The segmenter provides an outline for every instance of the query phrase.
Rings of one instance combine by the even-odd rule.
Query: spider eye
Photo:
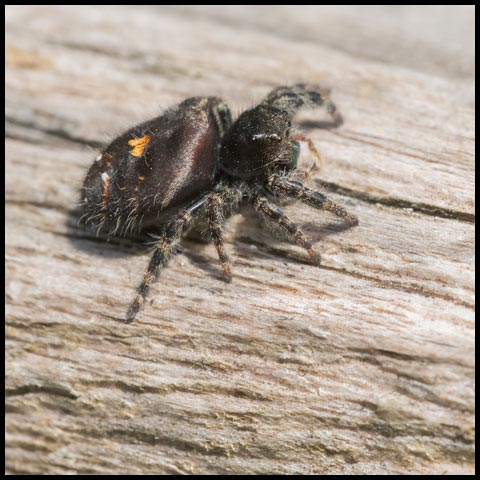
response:
[[[252,135],[252,140],[256,141],[257,140],[272,140],[278,142],[279,142],[283,139],[278,134],[272,133],[267,134],[263,133],[259,134],[256,134]]]

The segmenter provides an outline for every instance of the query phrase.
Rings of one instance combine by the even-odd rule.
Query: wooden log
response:
[[[322,7],[111,7],[7,6],[6,19],[6,470],[10,474],[297,473],[373,474],[402,473],[474,473],[474,8],[380,7],[357,9]],[[224,284],[213,247],[190,237],[182,240],[183,252],[174,258],[153,287],[146,307],[130,326],[122,321],[148,260],[150,251],[139,241],[117,238],[108,243],[79,227],[72,212],[79,197],[79,187],[96,151],[116,134],[191,95],[222,95],[237,112],[254,104],[274,86],[305,81],[329,86],[346,122],[340,129],[321,129],[326,116],[320,111],[302,113],[297,120],[321,152],[324,166],[313,182],[359,217],[360,226],[348,229],[331,217],[295,204],[285,210],[303,226],[324,258],[321,268],[313,267],[299,248],[276,240],[249,209],[228,220],[225,244],[232,260],[234,282]]]

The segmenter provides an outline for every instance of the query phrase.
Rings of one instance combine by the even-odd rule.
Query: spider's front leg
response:
[[[321,256],[313,248],[311,243],[299,226],[289,219],[287,215],[279,208],[268,200],[263,196],[256,194],[252,198],[254,208],[262,216],[272,220],[279,224],[286,232],[294,238],[296,244],[305,249],[314,262],[319,266],[321,262]]]
[[[331,99],[329,90],[314,85],[304,84],[296,84],[292,86],[283,86],[275,89],[264,98],[263,103],[273,106],[289,113],[292,117],[300,108],[312,108],[322,106],[326,109],[327,113],[331,116],[335,126],[339,126],[343,123],[343,119],[336,106]]]
[[[358,218],[350,213],[345,209],[331,200],[320,192],[307,188],[299,182],[288,180],[287,178],[277,175],[271,175],[268,179],[266,186],[271,193],[281,196],[285,196],[298,199],[313,208],[331,212],[343,219],[353,226],[358,225]]]
[[[163,233],[157,242],[149,264],[145,272],[142,282],[138,288],[136,297],[130,306],[126,316],[126,322],[132,322],[144,303],[151,284],[154,280],[159,268],[165,268],[174,248],[175,243],[180,237],[184,228],[194,220],[203,210],[211,194],[204,195],[190,204],[190,205],[184,208],[167,224]]]

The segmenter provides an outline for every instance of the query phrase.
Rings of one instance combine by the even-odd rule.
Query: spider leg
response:
[[[295,243],[305,249],[309,255],[315,262],[318,266],[320,264],[321,260],[320,254],[314,250],[311,243],[299,226],[292,222],[283,211],[264,197],[260,195],[254,195],[252,199],[255,210],[261,215],[270,219],[276,222],[286,231],[293,236]]]
[[[321,157],[312,140],[309,138],[301,134],[297,134],[293,136],[295,140],[300,141],[307,142],[312,158],[313,156],[313,161],[308,169],[307,174],[321,170],[323,167],[323,162]]]
[[[143,280],[137,290],[137,295],[128,310],[126,317],[126,322],[132,322],[144,303],[151,284],[155,278],[159,268],[165,268],[169,258],[173,251],[175,243],[180,237],[183,230],[205,207],[207,201],[211,194],[206,194],[193,202],[188,206],[179,211],[175,217],[167,224],[163,233],[156,244],[150,261],[144,275]]]
[[[350,213],[341,206],[337,204],[321,193],[306,187],[299,182],[289,180],[278,175],[271,175],[267,182],[267,187],[270,192],[280,195],[295,198],[310,206],[310,207],[331,212],[343,219],[353,226],[358,225],[358,218]]]
[[[262,103],[268,104],[287,112],[292,116],[301,108],[313,108],[319,106],[324,106],[327,112],[333,119],[335,126],[340,126],[343,122],[343,118],[330,98],[328,90],[320,88],[314,85],[301,84],[297,84],[292,86],[284,86],[276,88],[266,96]]]
[[[224,219],[224,208],[226,200],[226,195],[221,193],[213,193],[210,197],[207,203],[207,209],[209,232],[219,257],[221,264],[225,281],[227,282],[231,282],[232,278],[229,260],[224,248],[222,226]]]

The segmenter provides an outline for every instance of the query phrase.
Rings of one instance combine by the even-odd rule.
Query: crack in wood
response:
[[[368,193],[348,188],[332,182],[328,182],[317,179],[314,180],[319,186],[336,193],[363,201],[370,204],[377,204],[398,209],[409,209],[414,212],[430,216],[456,220],[468,223],[475,223],[475,215],[469,213],[446,208],[419,202],[414,202],[407,200],[394,197],[383,197],[372,195]]]
[[[36,131],[64,140],[78,144],[84,145],[96,149],[103,147],[105,143],[95,140],[85,139],[85,138],[73,135],[63,128],[57,127],[44,127],[37,124],[34,120],[30,121],[23,120],[6,115],[5,118],[6,134],[7,138],[9,135],[14,136],[8,132],[8,126],[9,124]]]
[[[29,384],[11,388],[5,388],[5,396],[9,397],[25,395],[33,393],[44,393],[76,400],[80,396],[70,391],[67,387],[60,385],[47,385]]]

